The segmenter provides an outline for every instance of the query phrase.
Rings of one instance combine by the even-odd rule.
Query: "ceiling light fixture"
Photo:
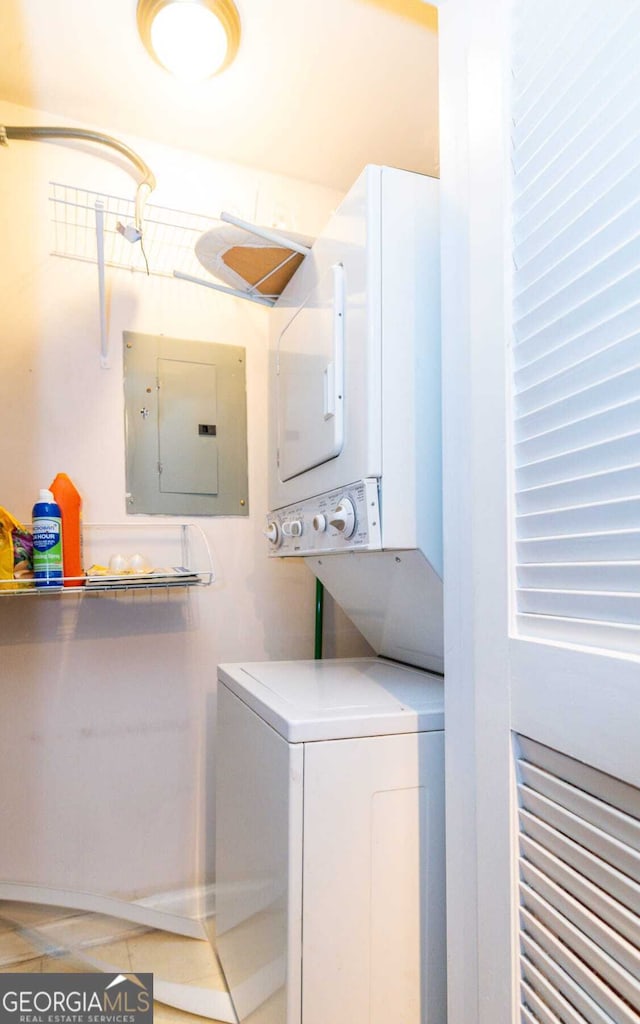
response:
[[[238,49],[240,38],[240,20],[238,12],[232,0],[138,0],[137,11],[138,29],[146,49],[157,62],[177,77],[190,81],[201,81],[220,72],[232,62]]]

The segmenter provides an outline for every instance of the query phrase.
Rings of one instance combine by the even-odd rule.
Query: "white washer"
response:
[[[218,951],[239,1021],[261,1024],[444,1024],[446,1017],[443,707],[443,680],[437,676],[378,658],[327,661],[251,663],[219,666],[216,846]]]

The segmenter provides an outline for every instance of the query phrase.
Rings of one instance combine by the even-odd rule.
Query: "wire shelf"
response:
[[[65,577],[74,585],[63,587],[64,578],[57,587],[37,587],[33,580],[0,579],[0,596],[66,596],[137,590],[169,589],[211,585],[215,578],[210,548],[204,531],[196,524],[152,523],[145,522],[120,524],[83,524],[83,552],[88,574],[77,577]],[[126,568],[126,562],[135,555],[139,556],[141,551],[148,567],[137,573]],[[117,572],[112,572],[108,565],[116,552],[124,568]]]
[[[191,275],[202,276],[202,268],[195,255],[194,244],[203,232],[219,224],[218,220],[194,213],[148,204],[145,208],[143,241],[129,242],[118,229],[118,223],[126,227],[135,223],[135,200],[98,192],[51,181],[49,195],[52,235],[50,252],[55,255],[93,263],[98,263],[96,240],[96,204],[102,204],[104,227],[104,263],[108,266],[146,273],[145,253],[150,274],[172,278],[174,271]]]

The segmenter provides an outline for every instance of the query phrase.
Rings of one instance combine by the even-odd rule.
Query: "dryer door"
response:
[[[277,403],[278,465],[280,480],[284,482],[328,461],[340,454],[344,441],[344,267],[338,262],[322,278],[281,334],[278,342],[277,359]]]

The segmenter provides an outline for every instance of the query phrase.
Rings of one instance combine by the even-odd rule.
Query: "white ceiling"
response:
[[[236,0],[242,22],[241,48],[233,65],[219,76],[199,86],[183,86],[154,63],[145,52],[136,30],[136,0],[1,0],[0,99],[76,120],[108,132],[135,135],[346,191],[365,163],[385,163],[431,173],[438,172],[437,119],[437,41],[434,10],[417,0]]]

